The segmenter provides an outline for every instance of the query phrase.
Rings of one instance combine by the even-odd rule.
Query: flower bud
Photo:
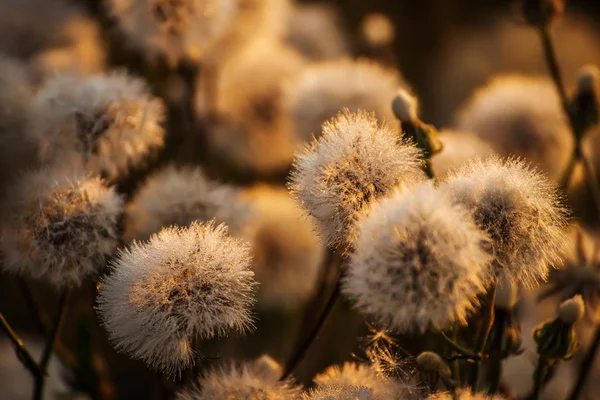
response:
[[[451,374],[450,368],[443,358],[434,352],[427,351],[417,355],[416,362],[420,371],[425,379],[425,380],[430,381],[428,378],[433,378],[433,381],[437,381],[438,378],[446,379],[450,378]]]
[[[583,317],[585,310],[585,304],[581,295],[577,295],[565,301],[564,301],[559,305],[558,312],[558,318],[564,323],[568,325],[573,325]]]
[[[397,93],[392,102],[392,109],[394,113],[398,120],[402,122],[408,122],[415,123],[418,119],[417,115],[418,107],[418,100],[404,89],[400,89]]]

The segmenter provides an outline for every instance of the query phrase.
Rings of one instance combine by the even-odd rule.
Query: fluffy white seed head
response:
[[[566,324],[573,324],[582,319],[584,315],[585,311],[585,304],[583,299],[581,295],[577,295],[569,299],[564,301],[559,305],[558,312],[558,318]]]
[[[110,180],[115,180],[128,172],[131,167],[137,167],[144,163],[148,155],[163,145],[164,130],[161,125],[164,119],[164,108],[161,101],[151,95],[145,83],[140,79],[131,77],[123,73],[113,73],[106,76],[79,77],[75,76],[59,76],[47,81],[38,94],[33,104],[32,136],[41,145],[41,162],[82,166],[95,173],[105,176]]]
[[[552,82],[546,79],[510,75],[496,78],[476,92],[459,114],[458,123],[459,129],[475,133],[491,145],[494,151],[503,156],[515,156],[524,158],[556,181],[560,179],[569,162],[573,149],[574,143],[571,131],[557,92]]]
[[[503,272],[510,279],[527,287],[534,287],[547,278],[550,266],[561,261],[563,255],[566,250],[567,242],[564,231],[566,214],[553,184],[544,176],[518,160],[510,159],[504,160],[497,157],[491,157],[484,160],[475,160],[449,175],[447,182],[454,200],[471,211],[478,226],[488,233],[491,238],[490,252],[494,259],[493,263],[496,273]]]
[[[153,234],[159,232],[161,228],[174,225],[183,227],[188,226],[194,221],[207,222],[214,219],[219,223],[226,223],[232,232],[239,232],[246,221],[249,211],[248,206],[240,200],[238,190],[228,185],[222,185],[208,179],[199,167],[181,167],[169,166],[151,175],[138,191],[126,208],[124,237],[128,240],[146,240]]]
[[[60,170],[43,170],[23,175],[9,191],[10,195],[3,207],[3,226],[0,244],[4,259],[2,265],[7,271],[43,279],[59,288],[69,285],[79,285],[85,278],[98,274],[116,250],[118,243],[118,220],[122,212],[122,200],[113,189],[108,189],[99,178],[87,177],[83,174],[70,173]]]
[[[314,381],[318,387],[337,386],[349,386],[364,387],[370,389],[373,394],[383,399],[392,399],[401,398],[404,391],[402,386],[399,382],[381,375],[369,365],[351,362],[347,362],[341,366],[332,366],[328,368],[323,372],[315,376]]]
[[[297,142],[290,119],[283,113],[282,98],[282,87],[283,83],[294,78],[304,66],[306,61],[296,51],[271,37],[259,37],[250,41],[225,59],[219,68],[214,107],[219,116],[208,138],[210,149],[216,156],[241,169],[259,172],[267,172],[283,170],[291,165]],[[206,89],[201,87],[197,94],[197,108],[200,113],[207,108],[204,101]]]
[[[392,109],[395,115],[400,121],[407,122],[413,122],[417,121],[418,117],[417,113],[418,111],[418,102],[417,98],[404,89],[399,89],[392,101]]]
[[[258,186],[247,191],[244,196],[251,209],[251,215],[245,227],[243,235],[251,245],[253,254],[253,270],[259,286],[257,295],[259,307],[267,309],[295,309],[301,306],[313,295],[326,250],[315,233],[312,219],[305,216],[297,202],[291,199],[288,191],[265,186]]]
[[[313,389],[308,392],[303,394],[302,400],[384,400],[384,398],[377,397],[372,390],[364,386],[344,385],[334,385],[330,386],[324,386]]]
[[[146,362],[155,369],[172,374],[176,374],[193,365],[195,360],[196,340],[221,336],[232,330],[243,332],[252,326],[251,308],[254,302],[253,290],[255,285],[250,267],[251,258],[248,246],[239,240],[228,236],[225,225],[201,224],[193,222],[189,228],[165,228],[146,243],[134,242],[130,248],[122,252],[112,266],[114,271],[103,280],[98,299],[98,312],[116,348]]]
[[[466,132],[450,130],[443,130],[439,132],[439,139],[443,146],[443,150],[432,157],[431,162],[437,178],[444,178],[452,170],[458,168],[467,163],[472,159],[486,157],[494,154],[491,145],[474,134]]]
[[[396,71],[388,70],[374,63],[363,60],[355,61],[348,59],[318,63],[306,68],[297,78],[286,86],[284,97],[284,108],[294,123],[296,134],[299,139],[305,141],[321,134],[321,125],[346,108],[354,112],[363,110],[375,113],[378,119],[390,122],[396,120],[390,106],[397,90],[401,85],[401,80]]]
[[[291,178],[290,188],[294,197],[299,200],[304,209],[317,220],[321,236],[327,245],[335,247],[347,246],[352,240],[354,224],[365,207],[373,200],[385,195],[400,184],[413,184],[424,179],[418,148],[401,140],[400,134],[389,126],[378,123],[373,114],[362,112],[355,114],[346,111],[324,125],[322,137],[305,146],[297,156]]]
[[[294,400],[300,400],[301,389],[290,380],[280,381],[281,369],[275,361],[268,356],[263,356],[253,362],[248,362],[238,365],[232,364],[214,368],[200,378],[197,386],[182,391],[177,394],[176,400]]]
[[[447,191],[435,188],[431,183],[426,183],[411,191],[397,191],[387,198],[375,203],[358,225],[358,235],[343,286],[344,293],[354,300],[358,309],[373,317],[384,325],[400,331],[416,330],[425,331],[431,323],[442,328],[453,321],[464,323],[468,312],[473,309],[477,297],[484,289],[484,280],[487,275],[489,258],[482,246],[487,238],[476,226],[467,210],[453,204]]]
[[[501,395],[490,395],[483,392],[479,392],[473,393],[470,388],[458,388],[455,394],[447,392],[436,393],[428,397],[427,400],[507,400],[507,398]]]
[[[238,10],[238,0],[108,0],[110,13],[117,19],[120,28],[135,47],[147,52],[150,57],[163,56],[172,64],[184,61],[198,62],[227,32],[235,20]]]

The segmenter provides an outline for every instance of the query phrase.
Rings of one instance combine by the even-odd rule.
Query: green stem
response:
[[[478,359],[479,356],[459,344],[451,338],[446,335],[440,328],[436,328],[437,333],[445,342],[449,347],[457,352],[462,355],[474,359]]]
[[[60,332],[66,313],[68,302],[72,291],[71,287],[67,287],[62,291],[58,307],[52,326],[51,330],[46,340],[46,341],[39,364],[39,373],[35,381],[34,400],[42,400],[46,374],[55,343]]]
[[[484,310],[481,328],[475,347],[475,354],[480,357],[474,364],[470,375],[469,383],[473,390],[477,391],[477,384],[481,362],[481,357],[484,351],[494,320],[494,309],[496,286],[494,285],[488,292],[486,302],[484,305]]]
[[[23,364],[31,373],[36,378],[40,373],[39,368],[35,360],[25,346],[23,342],[12,328],[2,313],[0,313],[0,326],[12,343],[16,353],[19,359]]]

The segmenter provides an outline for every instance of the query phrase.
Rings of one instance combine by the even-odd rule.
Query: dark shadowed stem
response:
[[[592,198],[596,207],[596,211],[600,217],[600,189],[598,185],[597,177],[594,169],[590,162],[590,160],[587,156],[584,151],[581,151],[581,155],[580,155],[584,170],[585,180],[592,194]]]
[[[457,352],[461,355],[473,359],[477,359],[479,358],[476,354],[471,351],[460,345],[453,339],[449,337],[440,329],[436,327],[436,331],[439,336],[449,347]]]
[[[534,374],[534,386],[533,391],[527,400],[536,400],[539,398],[544,382],[544,377],[545,371],[548,365],[548,360],[544,357],[541,356],[538,361]]]
[[[38,331],[43,337],[47,337],[49,329],[50,323],[48,316],[42,312],[29,286],[25,280],[20,279],[19,282],[23,296],[28,307],[33,314]],[[57,339],[54,346],[55,351],[60,359],[70,370],[76,370],[77,362],[76,358],[73,354],[61,341]]]
[[[575,167],[580,156],[579,155],[580,150],[579,150],[577,144],[574,150],[570,157],[569,162],[559,182],[559,187],[562,192],[566,192],[570,184]]]
[[[31,373],[36,378],[39,374],[39,370],[38,365],[25,346],[23,342],[12,328],[1,312],[0,314],[0,326],[12,343],[19,359],[23,364]]]
[[[592,343],[582,362],[580,366],[579,373],[575,384],[568,398],[570,400],[578,400],[583,392],[584,387],[587,379],[592,369],[592,366],[595,360],[597,351],[600,346],[600,326],[596,326]]]
[[[491,372],[489,393],[494,394],[499,391],[500,386],[502,371],[502,355],[498,348],[494,350],[497,350],[491,359]],[[506,336],[506,332],[505,319],[501,318],[502,326],[500,326],[499,332],[500,336],[497,343],[502,344],[505,340]]]
[[[46,339],[46,341],[39,364],[39,373],[35,381],[34,400],[41,400],[43,397],[43,392],[47,370],[54,347],[56,341],[66,314],[68,302],[72,291],[71,287],[66,287],[61,294],[58,307],[50,332]]]
[[[456,359],[451,362],[450,368],[451,366],[452,376],[456,384],[460,386],[461,381],[460,372],[460,363],[459,359]],[[458,342],[459,324],[455,321],[452,331],[452,335],[451,339],[456,343]]]
[[[476,392],[482,356],[494,321],[494,308],[496,289],[495,285],[488,291],[483,308],[482,322],[481,325],[475,348],[475,354],[481,358],[476,360],[472,369],[469,383]]]
[[[340,272],[334,288],[324,308],[318,318],[315,325],[305,339],[300,342],[296,347],[287,363],[286,363],[282,379],[286,379],[292,374],[311,346],[320,332],[328,318],[339,296],[341,284],[341,274]]]

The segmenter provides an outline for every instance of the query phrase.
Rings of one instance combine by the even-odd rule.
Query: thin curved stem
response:
[[[484,310],[482,324],[475,348],[475,354],[481,357],[485,349],[489,335],[493,325],[494,319],[494,308],[496,289],[495,284],[488,292]],[[469,381],[470,386],[472,386],[473,390],[477,391],[477,384],[479,376],[479,371],[481,363],[481,358],[474,363]]]
[[[322,329],[339,297],[341,285],[341,274],[340,272],[334,288],[324,308],[320,314],[315,325],[305,339],[298,343],[291,357],[286,364],[282,378],[282,379],[286,379],[292,374],[311,346]]]
[[[533,391],[527,400],[536,400],[539,398],[544,382],[544,377],[545,371],[548,365],[548,361],[545,357],[540,357],[534,373],[534,386]]]
[[[471,359],[479,359],[480,357],[473,352],[460,345],[455,341],[451,338],[446,335],[440,328],[436,328],[436,332],[444,341],[448,346],[457,352],[462,356],[465,356]]]
[[[66,313],[68,303],[72,290],[69,286],[62,291],[59,301],[58,309],[55,316],[50,333],[46,339],[46,341],[39,364],[39,373],[35,381],[34,400],[41,400],[43,397],[43,393],[48,366],[54,347],[56,341],[61,329]]]
[[[39,367],[35,360],[27,349],[23,342],[16,333],[10,325],[2,313],[0,313],[0,326],[12,343],[16,353],[19,359],[23,364],[31,373],[36,378],[40,373]]]

